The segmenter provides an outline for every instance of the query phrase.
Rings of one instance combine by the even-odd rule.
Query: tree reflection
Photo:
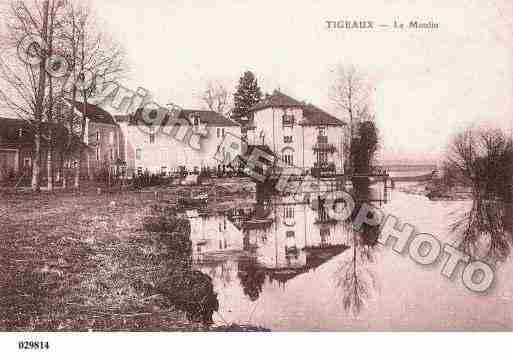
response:
[[[351,256],[346,256],[335,273],[337,286],[342,292],[342,303],[345,310],[357,315],[361,312],[366,302],[377,288],[377,278],[370,268],[369,264],[374,263],[375,259],[374,253],[380,228],[363,224],[359,232],[355,231],[352,227],[352,222],[353,218],[346,223],[351,238],[352,246]],[[369,198],[370,191],[368,183],[359,183],[354,186],[354,198]],[[357,214],[363,202],[357,202],[354,214]]]
[[[210,277],[219,281],[225,288],[229,286],[232,281],[233,266],[233,262],[229,261],[222,261],[219,263],[213,263],[213,265],[209,266],[207,270]]]
[[[265,271],[260,268],[257,262],[253,259],[249,259],[247,260],[243,260],[238,263],[238,271],[237,275],[240,281],[244,294],[248,296],[251,301],[256,301],[259,297],[262,291],[266,276]]]
[[[513,212],[511,203],[507,203],[501,200],[490,200],[475,194],[471,209],[462,215],[463,216],[451,226],[451,230],[458,234],[459,244],[458,248],[473,258],[476,258],[493,261],[503,261],[509,256],[513,240],[512,235],[512,222]]]
[[[450,143],[448,157],[444,166],[444,175],[443,182],[448,186],[460,186],[464,188],[468,188],[472,191],[473,203],[471,209],[452,225],[452,230],[459,234],[459,248],[471,257],[494,261],[503,261],[509,254],[512,241],[511,208],[513,193],[513,142],[509,136],[499,130],[493,129],[477,129],[469,128],[455,136]]]
[[[360,233],[351,231],[353,245],[351,255],[345,258],[335,273],[337,287],[341,289],[342,293],[342,303],[344,308],[347,312],[351,311],[356,315],[360,313],[367,299],[371,297],[372,293],[377,287],[376,276],[371,270],[368,264],[375,261],[373,240],[367,237],[372,232],[368,230],[364,230]]]

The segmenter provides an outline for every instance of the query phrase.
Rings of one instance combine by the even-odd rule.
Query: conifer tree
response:
[[[238,118],[245,115],[250,108],[261,100],[262,96],[261,90],[259,86],[256,78],[254,74],[250,71],[246,71],[240,79],[235,93],[234,94],[234,102],[233,117]]]

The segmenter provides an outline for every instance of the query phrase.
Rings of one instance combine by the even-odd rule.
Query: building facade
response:
[[[345,123],[315,106],[298,101],[276,90],[272,95],[266,96],[262,101],[251,108],[248,114],[244,131],[240,124],[213,111],[183,109],[175,113],[172,120],[168,117],[157,126],[149,126],[141,120],[141,110],[134,114],[113,116],[96,105],[65,101],[79,119],[85,115],[85,126],[84,137],[81,142],[80,172],[83,177],[92,178],[121,171],[129,177],[145,172],[168,174],[177,172],[222,171],[227,170],[226,163],[221,162],[216,154],[224,151],[225,137],[231,134],[230,145],[234,138],[244,140],[251,145],[265,146],[287,165],[297,167],[308,173],[343,173],[345,161],[344,152],[346,127]],[[3,135],[0,145],[0,165],[4,178],[8,172],[18,172],[32,169],[32,140],[27,136],[30,132],[21,121],[4,119],[0,123]],[[78,154],[63,156],[63,153],[55,153],[53,157],[59,159],[54,166],[59,179],[62,168],[72,168],[78,165]],[[239,150],[244,148],[240,142]],[[78,128],[73,133],[80,133]]]
[[[130,172],[139,173],[146,171],[153,173],[167,173],[180,171],[197,172],[207,169],[214,171],[223,170],[222,164],[214,157],[227,134],[231,134],[241,138],[241,128],[239,124],[213,111],[195,110],[181,110],[178,114],[178,118],[173,120],[167,119],[157,126],[148,126],[139,119],[137,115],[115,116],[117,123],[120,127],[123,152],[122,160],[126,162]]]
[[[316,172],[343,173],[345,162],[344,149],[346,138],[346,124],[342,121],[313,105],[298,101],[276,89],[273,94],[265,97],[262,101],[251,108],[247,118],[247,125],[244,138],[251,145],[263,145],[269,147],[277,157],[281,159],[286,165],[300,168],[304,171],[311,173]]]

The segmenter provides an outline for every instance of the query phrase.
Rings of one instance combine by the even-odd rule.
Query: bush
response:
[[[190,233],[190,225],[187,220],[178,218],[173,216],[164,216],[161,215],[157,216],[152,216],[146,217],[143,221],[143,227],[146,231],[150,232],[163,233],[169,233],[176,232],[184,234],[188,236]]]
[[[211,278],[207,275],[197,270],[193,271],[179,269],[170,274],[170,276],[160,284],[158,290],[168,298],[179,309],[185,311],[189,320],[206,324],[211,324],[213,312],[219,310],[219,304],[216,293],[214,291]]]
[[[175,263],[180,264],[184,266],[190,267],[192,263],[192,243],[189,238],[186,234],[177,232],[171,233],[164,233],[159,235],[158,239],[159,245],[165,257]]]
[[[133,187],[137,189],[148,187],[166,185],[170,183],[170,178],[169,178],[162,174],[155,174],[148,172],[150,171],[146,171],[139,175],[133,177]]]
[[[143,222],[144,229],[151,233],[158,233],[157,242],[158,252],[160,252],[159,258],[163,260],[161,264],[163,271],[159,283],[155,285],[154,290],[162,294],[174,305],[179,309],[184,311],[190,321],[199,322],[211,325],[213,312],[217,310],[219,305],[217,295],[214,291],[211,278],[199,271],[192,271],[192,243],[190,239],[191,228],[188,220],[177,217],[175,207],[159,205],[151,206],[152,215],[145,218]]]

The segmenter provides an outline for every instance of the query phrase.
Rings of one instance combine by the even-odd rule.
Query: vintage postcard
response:
[[[0,330],[6,332],[120,332],[509,331],[513,329],[513,110],[513,3],[508,0],[413,1],[409,0],[310,1],[60,0],[3,0],[0,15]],[[16,344],[18,352],[51,350],[51,340],[26,339]]]

